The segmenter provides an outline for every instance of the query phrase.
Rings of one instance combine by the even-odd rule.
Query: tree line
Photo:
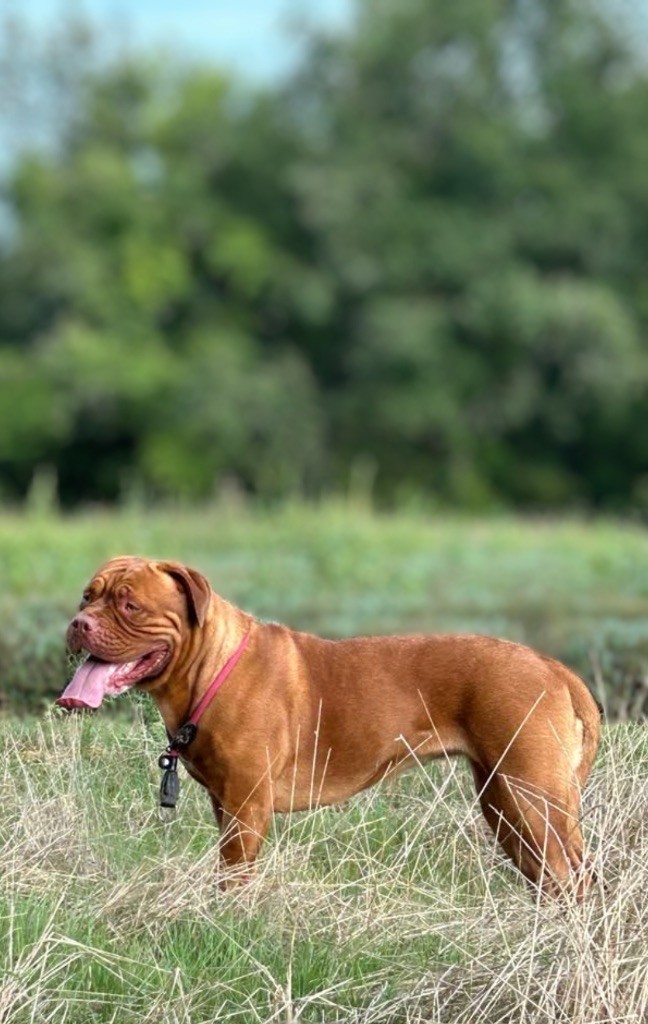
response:
[[[334,35],[319,30],[304,38],[301,65],[287,81],[256,90],[213,68],[139,52],[96,59],[92,34],[69,25],[44,61],[27,47],[11,46],[8,23],[0,56],[0,85],[8,112],[11,83],[37,79],[44,131],[5,163],[0,222],[0,498],[20,500],[42,467],[54,467],[61,502],[116,501],[136,488],[151,498],[204,499],[232,484],[263,499],[345,490],[359,481],[385,503],[422,499],[474,509],[495,507],[643,509],[648,503],[647,398],[648,90],[644,39],[612,9],[565,0],[454,0],[357,0],[348,30]]]

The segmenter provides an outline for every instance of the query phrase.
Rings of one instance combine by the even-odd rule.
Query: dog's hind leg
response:
[[[523,772],[521,765],[512,774],[512,766],[508,765],[508,773],[497,771],[492,775],[481,767],[473,764],[473,771],[482,810],[500,845],[532,885],[540,887],[545,895],[555,896],[571,888],[580,898],[589,880],[582,874],[583,856],[583,842],[578,819],[579,808],[578,789],[570,786],[570,799],[566,799],[543,781],[534,780],[532,770]]]

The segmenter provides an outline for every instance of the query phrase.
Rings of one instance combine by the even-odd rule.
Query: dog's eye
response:
[[[91,599],[91,595],[89,591],[83,591],[81,603],[79,607],[83,608],[90,603]]]
[[[125,606],[126,611],[131,612],[136,612],[140,610],[138,605],[137,605],[131,601],[126,601]]]

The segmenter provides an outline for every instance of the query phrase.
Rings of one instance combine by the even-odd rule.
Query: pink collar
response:
[[[219,689],[233,670],[248,645],[250,637],[249,630],[244,636],[236,649],[215,677],[207,691],[193,709],[187,721],[189,723],[196,725],[207,707]]]
[[[217,674],[208,689],[192,710],[188,718],[180,727],[172,738],[166,753],[172,757],[177,757],[191,742],[196,734],[198,722],[206,709],[235,667],[248,645],[250,638],[250,630],[244,636],[236,649]]]

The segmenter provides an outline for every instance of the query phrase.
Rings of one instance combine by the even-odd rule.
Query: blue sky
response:
[[[12,9],[29,19],[32,24],[42,26],[55,22],[65,10],[81,10],[91,15],[94,21],[111,23],[124,38],[149,46],[160,44],[211,58],[256,80],[268,80],[287,72],[296,59],[298,48],[287,29],[288,22],[295,16],[336,28],[349,20],[352,0],[0,0],[0,7]]]

